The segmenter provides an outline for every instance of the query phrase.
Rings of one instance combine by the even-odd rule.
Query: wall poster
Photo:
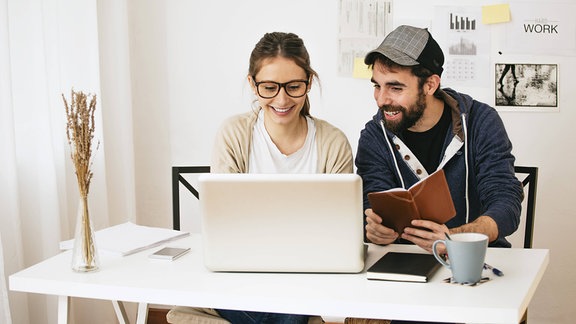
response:
[[[436,6],[433,24],[433,35],[443,50],[445,58],[444,69],[442,76],[442,86],[452,86],[456,87],[467,86],[478,86],[485,85],[489,79],[489,70],[485,67],[489,66],[490,40],[490,35],[488,27],[482,23],[482,11],[480,6]]]
[[[511,111],[525,109],[543,111],[558,111],[558,64],[513,63],[495,63],[495,105],[497,109],[502,110],[501,107],[505,107]]]
[[[566,55],[571,56],[576,55],[576,21],[574,18],[574,12],[576,12],[576,4],[567,4],[547,3],[510,3],[513,18],[506,26],[506,34],[507,38],[505,51],[509,53],[526,53],[546,55]]]
[[[391,18],[392,16],[391,1],[381,0],[340,0],[338,51],[338,75],[348,77],[352,77],[369,78],[371,75],[363,61],[366,54],[378,46],[389,32],[391,27]]]

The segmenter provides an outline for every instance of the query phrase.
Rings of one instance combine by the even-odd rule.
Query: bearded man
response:
[[[470,96],[448,88],[441,89],[440,84],[444,61],[443,52],[428,30],[405,25],[399,27],[388,34],[380,46],[367,54],[364,62],[372,68],[372,81],[378,112],[365,126],[361,133],[355,162],[358,174],[362,177],[364,189],[365,240],[377,244],[386,244],[402,242],[413,243],[429,251],[434,240],[445,239],[445,233],[475,232],[486,234],[489,238],[489,245],[495,247],[511,247],[505,237],[517,230],[520,218],[523,189],[514,172],[515,158],[512,153],[512,146],[502,121],[496,110],[488,105],[475,100]],[[457,215],[445,224],[422,220],[416,220],[400,234],[381,224],[382,219],[370,207],[366,194],[398,187],[407,188],[440,168],[444,170]]]

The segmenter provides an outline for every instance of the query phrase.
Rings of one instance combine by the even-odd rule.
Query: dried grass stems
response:
[[[96,263],[94,239],[91,230],[88,205],[88,196],[91,180],[93,175],[91,170],[92,162],[92,143],[95,129],[94,120],[96,105],[96,95],[87,95],[81,91],[77,92],[72,89],[71,94],[70,105],[62,93],[67,117],[66,135],[71,149],[71,157],[74,164],[79,189],[81,198],[81,214],[82,218],[78,220],[82,223],[77,225],[81,232],[80,237],[81,243],[80,247],[81,259],[78,264],[74,263],[73,268],[77,271],[92,271],[98,268]]]
[[[95,128],[94,119],[97,98],[95,94],[93,95],[87,95],[81,91],[77,92],[72,89],[71,94],[70,105],[63,94],[62,95],[66,111],[67,119],[66,135],[71,149],[71,157],[75,168],[80,194],[84,199],[88,195],[91,180],[93,175],[91,170],[92,158],[92,143]],[[88,96],[91,97],[88,104]]]

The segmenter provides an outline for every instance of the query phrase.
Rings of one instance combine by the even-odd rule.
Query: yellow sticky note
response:
[[[364,62],[364,58],[362,57],[356,57],[354,59],[353,78],[361,78],[370,79],[372,76],[372,72],[369,67]]]
[[[499,4],[495,5],[487,5],[482,7],[482,24],[490,24],[501,23],[510,21],[510,11],[509,4]]]

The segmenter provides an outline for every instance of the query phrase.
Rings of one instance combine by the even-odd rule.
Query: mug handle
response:
[[[445,241],[443,240],[437,240],[433,243],[432,247],[432,251],[434,256],[437,260],[439,262],[444,266],[450,269],[450,264],[445,261],[438,253],[436,248],[437,244],[441,243],[445,244]]]

